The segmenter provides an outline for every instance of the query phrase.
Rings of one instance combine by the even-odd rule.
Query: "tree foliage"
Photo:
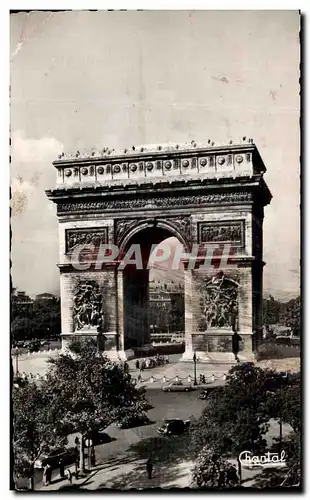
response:
[[[54,446],[60,446],[66,443],[66,437],[64,431],[63,422],[59,419],[58,408],[54,407],[52,402],[43,388],[41,384],[36,384],[25,381],[20,385],[14,385],[12,391],[13,413],[13,439],[14,461],[14,473],[28,477],[32,477],[34,463],[39,457],[41,453],[47,452]]]
[[[237,458],[241,451],[247,450],[252,451],[254,455],[259,455],[267,451],[264,436],[268,429],[271,417],[291,425],[293,432],[281,442],[281,449],[286,451],[288,469],[279,471],[276,481],[274,476],[260,478],[258,482],[272,486],[284,483],[297,485],[300,481],[300,447],[301,425],[300,376],[284,379],[271,370],[263,370],[249,363],[234,366],[230,371],[228,379],[222,391],[216,392],[214,398],[209,401],[201,417],[191,425],[191,448],[197,457],[195,472],[195,482],[210,484],[210,458],[208,454],[204,460],[206,450],[218,456],[225,457],[233,456]],[[203,479],[205,473],[207,478]]]
[[[264,450],[266,443],[263,437],[268,428],[269,417],[261,410],[267,394],[265,388],[272,373],[259,368],[250,363],[245,363],[233,367],[230,371],[228,380],[223,391],[217,393],[203,412],[201,417],[191,428],[193,451],[197,453],[204,446],[212,444],[212,448],[220,454],[238,454],[243,450],[250,450],[257,452]]]
[[[52,338],[56,338],[60,335],[61,325],[60,302],[59,298],[55,297],[56,298],[44,299],[36,299],[29,304],[16,303],[15,301],[11,301],[11,335],[15,342],[16,341],[25,340],[35,338],[39,339]]]
[[[143,415],[149,406],[145,396],[145,391],[136,389],[131,380],[130,374],[126,373],[121,366],[111,361],[106,357],[98,352],[96,344],[91,342],[76,342],[69,347],[72,353],[62,354],[56,358],[50,359],[50,369],[44,382],[44,389],[61,412],[65,421],[75,432],[79,432],[84,435],[90,432],[104,428],[114,421],[121,419],[122,415],[128,411]]]
[[[285,326],[290,327],[295,335],[300,335],[300,327],[301,305],[300,296],[287,302],[283,302],[276,300],[271,294],[268,298],[263,299],[263,324],[267,326],[271,325],[278,324]]]
[[[17,388],[13,388],[14,436],[15,464],[19,471],[24,473],[28,472],[25,461],[32,466],[39,454],[43,451],[47,451],[54,446],[64,442],[68,433],[77,432],[84,436],[93,431],[97,431],[106,427],[113,422],[121,418],[127,411],[144,416],[149,406],[145,396],[145,391],[136,389],[132,382],[129,374],[125,372],[121,366],[112,362],[98,352],[95,344],[91,342],[75,342],[72,346],[72,351],[49,360],[49,368],[47,374],[37,383],[31,382]],[[81,457],[83,457],[83,439],[81,439]]]
[[[192,473],[192,477],[193,485],[197,486],[200,488],[232,488],[238,485],[239,481],[236,469],[228,460],[222,458],[207,447],[204,447],[199,454]]]

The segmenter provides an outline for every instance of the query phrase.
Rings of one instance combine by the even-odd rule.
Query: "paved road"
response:
[[[106,444],[100,445],[96,447],[96,457],[99,462],[103,461],[109,457],[116,456],[125,452],[131,445],[135,444],[144,439],[152,438],[158,435],[157,430],[160,424],[164,419],[177,417],[183,419],[187,419],[192,416],[199,417],[205,405],[203,400],[198,399],[199,390],[186,393],[166,393],[157,388],[146,392],[148,399],[153,408],[149,411],[148,415],[152,423],[150,425],[129,429],[120,429],[114,425],[109,426],[106,431],[115,441]]]

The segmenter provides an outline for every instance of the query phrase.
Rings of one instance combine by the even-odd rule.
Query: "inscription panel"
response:
[[[213,244],[224,244],[228,243],[236,247],[244,247],[244,240],[245,226],[244,221],[237,221],[239,222],[231,221],[223,222],[202,222],[198,223],[198,243]]]
[[[108,241],[108,227],[101,227],[103,228],[81,229],[67,229],[65,233],[66,247],[66,253],[70,252],[76,245],[87,245],[92,244],[96,247],[98,247],[102,244],[106,244]]]

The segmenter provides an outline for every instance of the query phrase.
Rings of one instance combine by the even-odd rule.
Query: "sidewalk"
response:
[[[157,488],[166,488],[177,487],[182,488],[190,486],[190,471],[193,464],[189,461],[181,462],[169,467],[155,463],[152,476],[152,479],[148,479],[145,460],[130,456],[120,456],[107,461],[105,464],[99,465],[95,468],[87,475],[77,480],[73,477],[71,486],[67,479],[63,479],[58,476],[49,486],[43,486],[37,490],[44,492],[51,491],[77,489],[96,491],[103,489],[125,490],[132,489]]]
[[[190,362],[183,362],[173,359],[170,363],[156,367],[146,369],[141,372],[135,368],[135,360],[129,361],[129,368],[132,378],[137,380],[140,373],[142,380],[137,385],[137,387],[146,386],[149,388],[157,388],[162,387],[162,385],[176,379],[177,376],[182,381],[189,383],[193,383],[194,379],[194,364]],[[199,387],[200,374],[205,376],[206,382],[208,385],[217,381],[224,382],[224,375],[226,375],[233,364],[217,364],[197,363],[196,368],[196,376]]]
[[[187,488],[191,486],[191,471],[194,464],[191,460],[185,460],[168,466],[155,462],[151,479],[148,478],[146,470],[146,460],[131,456],[119,456],[106,461],[105,464],[99,465],[95,468],[87,475],[77,480],[73,478],[71,486],[67,479],[56,478],[51,485],[41,487],[39,491],[54,491],[76,489],[92,491],[98,491],[107,489],[120,490],[155,488]],[[245,487],[253,487],[256,477],[262,472],[259,470],[248,470],[243,468],[242,473],[242,485]],[[237,468],[237,461],[233,459],[228,460]]]

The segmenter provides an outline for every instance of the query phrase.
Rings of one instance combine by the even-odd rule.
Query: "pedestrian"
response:
[[[93,468],[96,464],[96,459],[95,452],[94,448],[92,448],[91,453],[91,466],[93,466]]]
[[[52,469],[51,465],[49,464],[47,464],[46,469],[46,485],[49,485],[51,483]]]
[[[76,460],[75,465],[75,478],[78,479],[79,471],[79,462],[80,461]]]
[[[146,367],[147,369],[150,368],[150,361],[148,358],[146,361]]]
[[[135,365],[137,370],[139,370],[140,366],[139,361],[137,358]]]
[[[125,360],[124,367],[124,371],[127,375],[129,371],[129,366],[127,362]]]
[[[202,376],[202,384],[206,384],[206,379],[204,373]]]
[[[69,482],[69,484],[72,484],[72,473],[70,469],[71,468],[68,468],[67,473],[67,478]]]
[[[148,479],[152,479],[152,475],[153,467],[152,459],[150,457],[147,461],[146,466],[147,473],[148,475]]]
[[[62,478],[66,477],[64,475],[64,463],[62,458],[60,458],[59,461],[59,467],[60,473],[60,477]]]
[[[240,349],[239,344],[241,340],[242,340],[240,336],[235,329],[232,336],[232,351],[237,362],[238,364],[240,361],[238,355]]]

